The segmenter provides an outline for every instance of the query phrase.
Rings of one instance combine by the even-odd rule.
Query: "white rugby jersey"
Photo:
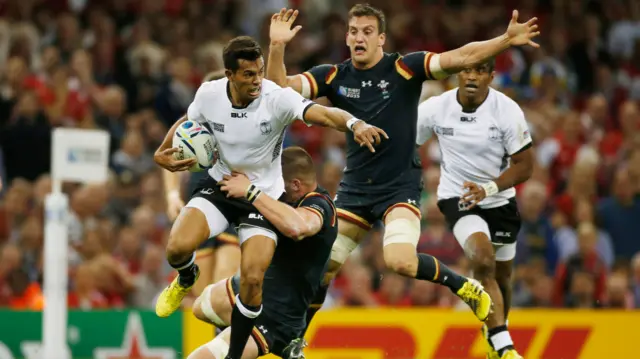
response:
[[[509,167],[509,157],[530,145],[532,141],[523,112],[514,101],[499,91],[490,88],[488,96],[481,106],[473,113],[463,112],[461,104],[457,101],[457,88],[432,97],[419,105],[418,115],[417,144],[421,146],[434,132],[437,137],[442,156],[440,181],[437,192],[439,199],[460,197],[464,194],[463,183],[469,181],[480,185],[495,180]],[[492,208],[507,204],[509,199],[516,195],[515,188],[509,188],[480,202],[479,206],[483,208]]]
[[[279,198],[284,191],[284,182],[282,177],[281,156],[283,142],[287,126],[298,119],[303,120],[304,112],[314,103],[306,99],[290,88],[282,88],[271,81],[264,79],[262,83],[261,95],[244,108],[234,107],[231,102],[227,78],[205,82],[201,85],[188,109],[187,119],[209,124],[216,141],[219,158],[215,164],[209,171],[209,175],[219,182],[225,174],[230,174],[232,170],[244,172],[253,184],[273,198]]]

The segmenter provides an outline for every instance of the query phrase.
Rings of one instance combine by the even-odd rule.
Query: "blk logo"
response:
[[[248,217],[250,219],[264,220],[263,216],[259,214],[254,213],[250,213]]]
[[[246,112],[238,113],[232,112],[231,114],[231,118],[247,118],[247,114]]]

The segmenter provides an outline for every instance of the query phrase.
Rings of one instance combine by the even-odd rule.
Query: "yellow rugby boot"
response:
[[[467,280],[463,287],[456,292],[457,296],[463,300],[471,308],[478,319],[483,322],[487,319],[492,307],[492,301],[489,295],[478,281],[473,279],[467,278]]]
[[[515,349],[511,349],[506,351],[505,351],[500,359],[525,359],[520,354],[519,355]]]
[[[488,330],[488,328],[486,324],[485,323],[482,327],[482,334],[484,339],[485,339],[487,346],[487,352],[486,359],[501,359],[500,355],[499,354],[493,347],[493,346],[490,341]]]
[[[155,310],[158,317],[167,317],[179,309],[182,301],[187,294],[189,294],[193,285],[184,288],[179,282],[179,276],[176,277],[169,286],[164,289],[158,298]],[[196,265],[195,270],[195,280],[193,281],[194,285],[199,276],[200,272],[199,268]]]

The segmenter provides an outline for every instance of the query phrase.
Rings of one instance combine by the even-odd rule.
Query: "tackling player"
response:
[[[458,49],[439,54],[427,52],[417,52],[404,55],[383,53],[386,25],[384,14],[379,10],[368,5],[359,4],[350,9],[346,42],[350,49],[351,59],[337,65],[319,65],[300,75],[287,77],[284,62],[284,47],[300,29],[300,25],[291,29],[298,11],[284,10],[272,17],[270,32],[271,42],[267,77],[282,86],[289,86],[309,99],[326,96],[335,107],[342,108],[387,131],[391,139],[381,144],[374,153],[368,153],[352,140],[347,138],[347,166],[335,200],[340,219],[338,238],[334,245],[324,293],[320,293],[315,304],[322,304],[328,285],[346,259],[371,228],[374,221],[383,220],[385,227],[383,241],[385,262],[390,269],[404,276],[439,283],[448,287],[470,306],[481,321],[486,319],[491,307],[491,299],[479,284],[455,273],[430,255],[415,252],[420,233],[421,164],[415,148],[417,111],[422,84],[425,80],[441,79],[464,68],[487,59],[514,45],[539,46],[530,40],[538,34],[534,18],[523,24],[517,22],[518,14],[515,10],[505,34],[487,41],[470,43]]]
[[[516,351],[506,326],[511,299],[512,266],[516,251],[516,240],[521,224],[513,187],[529,179],[533,169],[532,141],[523,112],[515,102],[504,94],[489,87],[494,78],[494,61],[467,68],[458,74],[459,87],[427,100],[419,106],[417,145],[423,144],[432,132],[436,134],[442,155],[440,183],[437,190],[438,205],[471,263],[474,278],[478,279],[491,296],[495,307],[482,329],[489,345],[488,359],[517,359],[522,358]]]
[[[337,235],[337,214],[334,206],[326,191],[318,187],[314,163],[308,153],[299,147],[289,147],[282,152],[282,166],[286,190],[284,200],[292,206],[264,194],[257,198],[253,206],[282,233],[272,261],[265,275],[263,290],[263,313],[256,321],[252,336],[242,355],[243,359],[256,358],[270,352],[283,358],[303,358],[297,339],[305,327],[305,313],[321,284],[331,249]],[[200,319],[220,327],[225,327],[229,325],[235,295],[239,286],[239,280],[236,276],[207,287],[193,307],[194,314]],[[187,359],[222,359],[226,355],[229,339],[228,328],[213,340],[194,351]],[[222,189],[232,197],[242,198],[252,183],[243,175],[235,175],[222,181]]]
[[[209,176],[203,179],[173,225],[166,249],[168,263],[180,273],[176,278],[160,295],[156,304],[156,314],[164,318],[177,310],[199,275],[199,270],[195,263],[195,249],[206,239],[219,235],[233,223],[237,225],[241,246],[241,281],[232,316],[233,328],[228,359],[239,359],[255,322],[262,309],[262,285],[264,274],[276,247],[277,236],[272,225],[258,214],[252,203],[263,193],[278,199],[284,191],[280,158],[285,130],[294,120],[302,120],[307,123],[330,127],[344,132],[353,130],[356,141],[372,149],[386,134],[382,130],[358,120],[343,110],[316,105],[288,88],[281,88],[271,81],[263,79],[264,62],[259,44],[252,38],[243,36],[231,39],[222,52],[226,78],[201,84],[186,116],[176,122],[153,157],[160,166],[171,171],[185,170],[193,164],[193,159],[176,160],[172,154],[178,149],[171,148],[175,129],[187,119],[211,125],[216,140],[219,158],[209,172]],[[222,192],[217,182],[234,171],[244,171],[253,184],[243,199],[229,198]]]

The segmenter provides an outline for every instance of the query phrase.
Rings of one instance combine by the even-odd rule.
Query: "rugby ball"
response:
[[[174,134],[173,141],[173,147],[179,150],[174,153],[174,157],[178,160],[194,158],[198,161],[188,170],[191,172],[198,172],[206,170],[212,167],[214,163],[216,143],[214,136],[206,127],[197,122],[187,120],[178,126]]]

